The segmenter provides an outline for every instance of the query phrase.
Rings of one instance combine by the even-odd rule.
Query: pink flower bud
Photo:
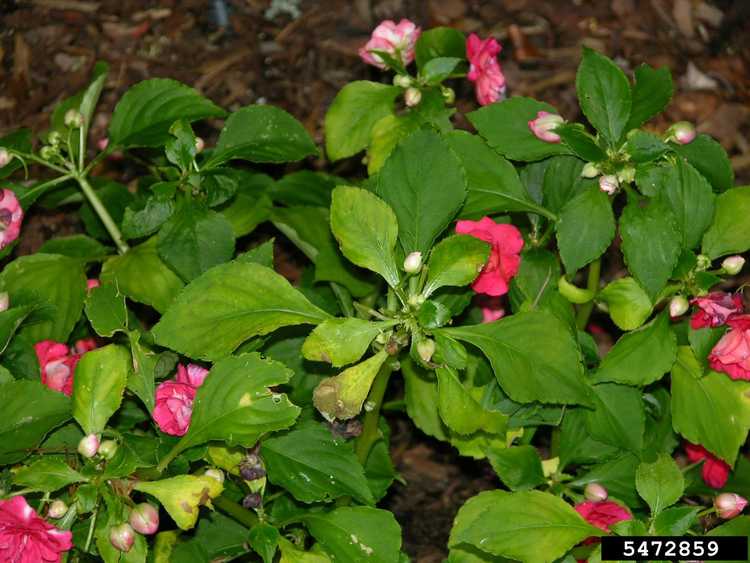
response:
[[[743,497],[734,493],[723,493],[714,498],[714,506],[719,517],[723,519],[729,519],[733,518],[741,513],[749,502]]]
[[[599,182],[599,186],[601,190],[610,195],[616,193],[619,187],[619,182],[616,176],[612,175],[605,175],[600,177]]]
[[[390,20],[383,21],[374,30],[369,41],[359,50],[359,55],[364,62],[385,70],[388,66],[377,51],[386,53],[406,66],[413,61],[415,54],[415,44],[422,30],[413,23],[406,19],[402,19],[398,24]]]
[[[47,516],[50,518],[57,519],[61,518],[66,514],[68,510],[68,506],[63,500],[57,499],[51,503],[48,509]]]
[[[608,492],[605,487],[598,483],[593,482],[587,484],[584,490],[584,495],[587,500],[595,502],[599,502],[607,500],[608,496]]]
[[[422,94],[420,90],[416,88],[410,87],[406,90],[404,96],[405,102],[408,107],[413,107],[419,104],[422,98]]]
[[[8,292],[0,292],[0,312],[6,311],[9,307],[10,305]]]
[[[98,454],[105,459],[109,460],[113,458],[118,448],[117,442],[113,440],[104,440],[101,444],[98,449]]]
[[[669,309],[670,317],[674,318],[679,317],[686,313],[689,307],[689,301],[683,296],[679,295],[672,298],[670,302]]]
[[[564,119],[560,115],[554,114],[544,111],[539,111],[536,118],[528,122],[529,128],[536,137],[543,141],[551,143],[560,143],[560,136],[553,132],[555,128],[564,123]]]
[[[104,151],[108,146],[109,145],[109,141],[108,137],[100,138],[97,142],[97,147],[100,151]]]
[[[133,528],[128,523],[124,523],[117,526],[113,526],[110,530],[110,534],[109,536],[111,544],[118,550],[122,552],[128,552],[132,548],[135,538]]]
[[[426,363],[430,361],[432,357],[435,352],[436,346],[435,341],[431,339],[423,339],[417,343],[417,351],[421,359]]]
[[[7,149],[0,147],[0,168],[2,168],[8,164],[12,159],[13,155],[9,153]]]
[[[695,127],[689,122],[685,121],[676,122],[669,130],[671,140],[672,139],[679,144],[689,144],[695,139],[696,135]]]
[[[200,137],[196,137],[195,140],[195,145],[196,153],[200,153],[204,150],[205,146],[205,141]]]
[[[100,445],[100,441],[99,437],[95,434],[89,434],[81,439],[78,446],[78,451],[83,457],[87,458],[91,458],[96,454],[98,450]]]
[[[89,291],[95,288],[100,287],[100,281],[97,279],[87,279],[87,290]]]
[[[134,507],[130,514],[129,523],[132,528],[139,533],[145,535],[150,535],[155,533],[159,528],[159,517],[158,510],[152,505],[148,503],[141,503]]]
[[[403,267],[406,272],[410,274],[416,274],[421,270],[422,266],[422,252],[416,251],[409,254],[404,261]]]
[[[722,267],[727,274],[734,275],[738,274],[742,269],[745,263],[745,259],[739,255],[736,255],[725,258],[722,263]]]

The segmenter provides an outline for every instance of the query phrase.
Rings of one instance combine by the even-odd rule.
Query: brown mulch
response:
[[[323,141],[322,117],[339,88],[353,79],[381,79],[379,72],[359,62],[356,51],[380,19],[408,17],[426,28],[441,24],[496,37],[505,45],[501,58],[511,94],[536,96],[555,105],[568,120],[578,117],[573,80],[582,43],[603,50],[629,71],[642,62],[670,67],[677,87],[672,105],[653,126],[660,130],[675,121],[686,119],[717,138],[730,153],[739,184],[750,182],[750,5],[749,1],[653,0],[505,0],[485,1],[439,0],[337,0],[286,2],[300,7],[299,18],[284,14],[267,19],[268,0],[225,0],[229,23],[222,27],[214,9],[215,0],[30,0],[20,1],[0,0],[0,135],[23,125],[42,132],[56,103],[83,88],[97,59],[110,63],[110,75],[93,128],[94,138],[104,137],[108,120],[116,101],[131,84],[150,77],[171,77],[192,85],[222,106],[232,110],[254,102],[280,105],[301,120],[319,143]],[[405,550],[417,561],[441,561],[454,512],[467,497],[498,484],[486,466],[457,457],[449,447],[436,444],[398,419],[394,425],[394,460],[410,486],[397,485],[386,501],[405,527]],[[54,210],[34,217],[24,230],[23,252],[33,251],[47,238],[80,230],[78,221]],[[467,83],[457,85],[460,110],[471,110],[474,101]],[[361,172],[355,159],[332,169],[338,173]],[[202,135],[216,135],[220,123],[214,123]],[[329,166],[322,160],[310,164],[320,168]]]

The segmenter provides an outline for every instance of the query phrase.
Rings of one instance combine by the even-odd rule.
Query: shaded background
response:
[[[679,119],[697,123],[699,131],[714,135],[730,153],[739,184],[750,182],[750,0],[509,0],[483,1],[439,0],[331,0],[320,1],[216,0],[36,0],[18,1],[0,0],[0,135],[23,125],[42,132],[56,103],[83,88],[97,59],[110,63],[110,74],[92,130],[94,138],[103,138],[112,108],[127,87],[149,77],[171,77],[194,86],[224,108],[233,109],[256,102],[279,105],[301,120],[319,144],[323,139],[322,119],[336,92],[350,80],[385,78],[380,72],[361,63],[356,53],[379,20],[407,17],[425,28],[444,24],[484,36],[492,35],[502,42],[501,64],[506,75],[509,95],[531,95],[553,104],[567,120],[579,118],[573,82],[582,44],[602,50],[629,72],[642,62],[671,68],[675,81],[675,98],[665,114],[649,125],[660,131]],[[402,420],[395,417],[392,448],[395,464],[410,486],[395,485],[385,504],[405,527],[405,549],[417,562],[441,561],[452,519],[459,505],[480,490],[498,486],[489,465],[457,458],[451,448],[426,438]],[[58,210],[36,213],[24,227],[20,252],[34,251],[49,237],[81,231],[77,217]],[[278,250],[283,273],[294,279],[296,255],[283,241]],[[462,113],[475,105],[470,83],[455,84]],[[356,158],[333,167],[338,174],[364,173]],[[109,173],[127,183],[134,171],[113,168]],[[208,123],[200,133],[209,138],[216,135],[221,123]],[[306,164],[332,170],[323,159]]]

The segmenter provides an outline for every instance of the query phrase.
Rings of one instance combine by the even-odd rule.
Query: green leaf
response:
[[[500,449],[490,449],[487,453],[488,459],[493,469],[505,485],[513,491],[532,489],[546,482],[539,454],[534,446],[523,445]]]
[[[571,274],[597,258],[608,248],[614,237],[615,231],[615,221],[610,201],[606,193],[602,192],[596,185],[591,185],[567,203],[561,211],[556,226],[557,238],[560,255],[567,272]]]
[[[607,159],[607,155],[598,145],[595,138],[586,131],[583,125],[577,123],[561,124],[555,128],[554,132],[561,137],[562,141],[575,155],[588,162],[599,162]]]
[[[69,419],[71,415],[70,399],[63,394],[49,389],[37,381],[19,380],[0,385],[0,402],[3,406],[3,416],[0,422],[0,464],[7,465],[20,461],[29,455],[31,449],[36,448],[47,433]]]
[[[678,536],[685,535],[698,519],[697,515],[701,511],[701,507],[679,506],[664,510],[654,518],[653,525],[655,534],[665,536]],[[684,481],[682,474],[679,477]]]
[[[119,290],[132,300],[149,305],[163,314],[185,284],[159,257],[157,251],[157,238],[153,237],[140,245],[133,247],[124,255],[112,257],[104,263],[100,278],[103,283],[115,283]]]
[[[675,165],[668,167],[668,171],[663,177],[663,182],[658,196],[674,213],[678,229],[682,235],[682,244],[684,249],[692,249],[699,244],[704,233],[711,224],[714,213],[714,204],[715,196],[708,181],[689,164],[680,158]]]
[[[352,263],[378,273],[394,288],[400,282],[394,255],[394,250],[398,234],[398,223],[393,210],[382,200],[373,194],[363,189],[344,186],[339,186],[333,191],[330,218],[332,231],[339,243],[342,252]]]
[[[629,119],[625,130],[629,130],[637,128],[650,119],[664,110],[669,103],[673,93],[673,85],[670,70],[666,67],[655,69],[646,64],[641,64],[635,71],[635,83],[632,88],[632,104]]]
[[[155,372],[159,358],[154,352],[143,346],[140,342],[141,334],[136,331],[132,331],[128,335],[130,343],[133,362],[133,369],[128,377],[127,388],[137,395],[147,408],[148,412],[152,412],[155,404],[155,383],[154,385]]]
[[[676,358],[677,350],[677,339],[670,327],[670,320],[667,314],[663,313],[646,325],[639,329],[622,336],[604,358],[593,376],[593,382],[614,382],[629,385],[646,386],[660,379],[664,374],[670,370]]]
[[[617,326],[623,330],[634,330],[641,326],[650,315],[653,306],[648,296],[638,283],[632,277],[625,277],[616,280],[607,285],[599,294],[599,298],[607,304],[610,316]]]
[[[636,473],[636,487],[639,494],[648,504],[653,515],[657,515],[666,508],[676,503],[683,495],[685,485],[682,472],[673,459],[669,455],[661,454],[654,463],[641,462]]]
[[[466,179],[459,160],[437,133],[423,129],[407,137],[393,151],[380,171],[378,176],[377,193],[393,210],[398,221],[398,238],[405,255],[414,251],[427,252],[437,237],[448,225],[460,208],[466,196]]]
[[[299,548],[293,543],[281,536],[279,543],[279,548],[281,555],[280,563],[331,563],[330,557],[320,549],[320,544],[316,544],[311,551],[305,551]]]
[[[370,505],[374,502],[362,466],[357,459],[350,444],[343,440],[334,438],[330,430],[322,424],[310,422],[299,426],[290,432],[263,440],[261,453],[267,468],[269,481],[287,490],[298,500],[305,503],[328,501],[344,496],[351,496],[360,502]]]
[[[691,143],[683,144],[670,143],[671,148],[686,160],[709,181],[715,191],[723,192],[734,187],[734,171],[730,160],[723,146],[708,135],[700,134]]]
[[[190,171],[197,154],[196,137],[189,123],[183,120],[178,120],[173,123],[169,130],[171,137],[166,143],[165,148],[165,155],[168,161],[178,167],[183,174]]]
[[[641,391],[632,387],[610,383],[604,383],[593,386],[595,397],[595,410],[587,412],[586,422],[589,433],[595,440],[637,453],[642,450],[645,427],[645,414]]]
[[[593,438],[587,428],[586,420],[589,409],[580,408],[566,408],[561,426],[559,456],[561,469],[571,464],[583,464],[600,463],[615,456],[621,451],[617,448],[598,441]]]
[[[381,168],[400,141],[415,131],[420,127],[420,122],[413,113],[405,115],[396,115],[390,114],[383,117],[374,124],[371,133],[370,142],[367,151],[367,168],[369,176],[374,176]]]
[[[115,108],[109,128],[109,136],[110,146],[134,147],[139,146],[155,147],[165,143],[170,139],[169,129],[176,120],[191,122],[211,117],[223,117],[225,112],[209,100],[203,97],[195,89],[170,79],[155,78],[143,81],[130,88],[122,97]]]
[[[37,254],[18,258],[6,266],[0,275],[0,291],[7,291],[14,306],[32,305],[45,310],[44,318],[22,329],[22,333],[26,335],[34,342],[47,339],[63,342],[67,340],[75,324],[80,317],[86,292],[86,278],[81,260],[53,254]]]
[[[280,532],[272,525],[265,523],[259,523],[251,528],[248,541],[253,550],[260,555],[265,563],[272,563],[276,552],[279,541],[281,537]]]
[[[157,238],[157,248],[161,259],[186,281],[191,281],[214,266],[229,261],[233,256],[235,243],[232,225],[220,214],[197,204],[185,203],[176,212],[162,227]]]
[[[20,307],[14,307],[0,312],[0,354],[2,354],[7,348],[16,332],[29,315],[33,312],[34,306],[22,306]]]
[[[73,258],[80,258],[88,262],[99,261],[111,253],[112,249],[103,245],[98,241],[85,235],[72,235],[67,237],[60,237],[48,240],[39,248],[38,253],[47,254],[57,254],[67,256]]]
[[[73,469],[61,459],[55,458],[45,457],[25,466],[21,467],[13,476],[12,480],[15,485],[37,491],[50,493],[71,484],[80,482],[87,481],[85,477]]]
[[[744,252],[750,248],[750,223],[746,219],[750,213],[750,185],[731,189],[720,195],[716,199],[716,208],[712,223],[704,235],[702,247],[703,253],[714,259],[724,255]]]
[[[465,39],[464,34],[454,28],[444,27],[436,27],[422,32],[417,41],[415,48],[415,57],[418,68],[422,70],[429,61],[443,57],[454,57],[462,59],[466,57]]]
[[[274,256],[274,239],[270,239],[237,256],[237,261],[255,263],[269,268],[273,268]]]
[[[375,337],[396,325],[399,321],[374,322],[352,317],[325,320],[312,331],[303,344],[302,351],[303,356],[308,360],[331,363],[336,368],[358,361],[367,350]]]
[[[218,359],[229,354],[250,337],[266,334],[284,326],[303,324],[318,324],[330,316],[311,303],[284,278],[270,269],[258,264],[235,261],[213,268],[191,282],[179,295],[173,304],[153,329],[154,335],[158,343],[191,357],[212,360]]]
[[[650,299],[654,301],[671,276],[681,252],[681,234],[676,228],[673,215],[667,207],[658,201],[651,201],[647,207],[642,207],[635,196],[629,201],[620,218],[620,232],[622,239],[622,249],[628,269],[634,277],[646,291]]]
[[[399,554],[401,546],[401,529],[392,514],[385,510],[361,506],[363,507],[341,507],[327,513],[308,513],[303,519],[311,534],[336,561],[359,563],[365,561],[375,563],[393,563],[399,560]]]
[[[449,543],[450,547],[468,544],[493,555],[534,563],[551,562],[561,557],[572,547],[587,537],[601,535],[601,531],[587,523],[571,506],[552,494],[536,491],[509,493],[498,491],[488,491],[475,496],[460,508],[455,520]]]
[[[443,137],[460,161],[466,174],[467,192],[466,202],[460,212],[461,217],[476,218],[504,211],[526,211],[536,213],[550,217],[550,212],[535,203],[522,184],[513,165],[489,147],[482,138],[464,131],[452,131]]]
[[[431,379],[432,375],[414,363],[409,357],[400,363],[404,380],[406,410],[408,415],[417,427],[426,434],[441,440],[447,440],[448,430],[443,423],[438,411],[438,396],[436,383]]]
[[[591,124],[600,132],[612,147],[621,139],[626,130],[626,126],[630,117],[632,100],[629,82],[622,70],[604,55],[584,46],[582,60],[576,76],[576,88],[581,109]]]
[[[120,293],[116,285],[107,283],[91,289],[87,297],[85,306],[86,314],[92,326],[98,335],[105,337],[112,337],[115,332],[127,330],[128,318],[124,295]]]
[[[437,57],[428,61],[420,70],[420,74],[427,84],[435,85],[440,83],[451,75],[459,64],[464,60],[463,57]]]
[[[101,495],[105,501],[106,509],[95,519],[95,535],[98,554],[105,563],[145,563],[148,550],[148,545],[144,536],[139,534],[134,534],[134,543],[128,552],[124,553],[116,549],[110,541],[110,528],[128,521],[129,510],[121,497],[117,495],[108,487],[103,487]],[[92,501],[98,501],[99,492],[91,485],[94,490]],[[88,532],[89,522],[80,522]],[[81,508],[81,502],[79,497],[78,502],[79,512]],[[79,494],[82,488],[78,487]]]
[[[232,169],[232,174],[237,176],[238,188],[236,194],[228,204],[221,207],[220,211],[232,226],[236,238],[249,234],[260,224],[269,219],[272,206],[272,200],[265,192],[273,182],[271,178],[264,174],[250,172],[246,170]]]
[[[514,97],[498,103],[493,103],[466,115],[468,119],[490,146],[502,155],[511,160],[534,161],[558,154],[569,154],[569,149],[561,143],[548,143],[537,138],[529,128],[528,122],[536,118],[539,111],[546,111],[550,113],[558,113],[553,107],[545,103],[523,97]]]
[[[131,206],[126,208],[122,220],[122,233],[125,238],[130,239],[143,237],[154,233],[173,215],[175,206],[171,200],[165,201],[156,196],[152,196],[147,199],[144,206],[139,209],[135,209]]]
[[[627,152],[635,163],[642,163],[654,161],[665,154],[671,147],[662,141],[660,137],[650,132],[639,130],[634,130],[629,134],[626,146]]]
[[[490,247],[488,243],[467,235],[452,235],[439,242],[432,250],[427,268],[428,274],[424,288],[423,295],[427,298],[438,289],[446,286],[461,287],[472,283],[487,261],[490,251]]]
[[[90,179],[97,195],[115,223],[120,226],[127,207],[132,204],[135,198],[125,185],[109,180],[104,180],[94,177]],[[91,205],[89,201],[85,201],[78,211],[87,233],[91,236],[101,241],[110,242],[111,238],[107,229],[98,214]]]
[[[280,363],[263,359],[257,352],[228,358],[215,363],[204,383],[198,388],[193,406],[193,412],[189,430],[176,447],[178,452],[212,440],[223,441],[230,445],[240,445],[247,448],[252,447],[263,434],[286,428],[293,424],[300,412],[299,408],[291,404],[285,394],[274,392],[269,388],[288,382],[293,373]]]
[[[678,352],[677,360],[672,371],[672,394],[671,409],[674,429],[690,442],[702,445],[708,450],[731,465],[735,462],[739,448],[745,443],[750,425],[750,407],[746,395],[750,389],[750,383],[732,380],[723,374],[712,372],[705,374],[689,347],[681,347]]]
[[[634,486],[636,470],[640,462],[639,457],[631,453],[623,453],[614,458],[593,466],[590,470],[570,483],[571,486],[583,488],[586,484],[594,482],[599,483],[608,489],[610,497],[621,500],[631,506],[640,506],[640,499]]]
[[[101,433],[109,419],[119,408],[126,385],[131,364],[131,356],[125,348],[113,344],[85,353],[76,366],[72,398],[72,414],[86,434]]]
[[[369,144],[373,127],[381,118],[394,113],[394,100],[403,91],[398,87],[367,81],[354,81],[342,88],[336,96],[327,113],[325,119],[326,152],[330,160],[334,161],[351,156],[366,148]]]
[[[282,109],[267,105],[251,105],[233,112],[228,118],[217,142],[216,147],[205,166],[210,169],[233,159],[239,159],[261,163],[269,162],[273,163],[297,161],[309,156],[318,154],[315,143],[299,121]]]
[[[548,164],[544,172],[542,188],[543,194],[543,202],[546,207],[555,213],[559,213],[570,200],[592,183],[592,181],[581,179],[581,173],[584,164],[579,158],[571,156],[554,156],[546,160]]]
[[[471,434],[489,425],[489,415],[463,385],[459,379],[457,374],[453,369],[446,367],[440,367],[435,370],[438,388],[438,408],[442,421],[453,431],[466,435]]]
[[[750,516],[738,516],[731,520],[710,530],[707,535],[711,537],[732,536],[750,536]],[[748,549],[747,556],[743,557],[736,561],[732,561],[729,563],[740,563],[749,559],[750,559],[750,549]]]
[[[439,329],[443,333],[476,346],[487,356],[502,388],[513,400],[526,403],[536,401],[547,403],[590,405],[590,389],[584,381],[578,346],[573,336],[562,322],[546,311],[521,312],[492,323],[445,329]],[[546,344],[541,349],[537,344],[542,341]]]
[[[198,516],[200,506],[210,503],[210,499],[217,497],[223,491],[223,485],[216,479],[210,476],[180,475],[175,477],[156,481],[136,481],[134,485],[135,490],[149,494],[158,500],[180,529],[187,530],[195,526]]]

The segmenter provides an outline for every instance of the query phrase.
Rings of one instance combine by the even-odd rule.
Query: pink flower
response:
[[[725,324],[727,320],[736,315],[741,313],[743,309],[743,303],[741,295],[737,294],[732,295],[728,293],[720,292],[713,292],[704,296],[693,299],[691,303],[698,306],[699,310],[691,317],[691,328],[696,329],[711,327],[715,327]]]
[[[500,67],[497,57],[503,47],[493,38],[482,40],[473,32],[468,38],[466,44],[466,51],[470,66],[467,78],[475,84],[476,95],[478,103],[484,106],[497,101],[505,96],[505,78]]]
[[[535,119],[528,121],[529,128],[536,137],[543,141],[551,143],[559,143],[561,139],[559,135],[553,132],[556,127],[564,123],[564,119],[559,115],[543,111],[539,111]]]
[[[72,538],[72,532],[60,530],[39,517],[23,496],[16,496],[8,500],[0,501],[0,561],[19,563],[55,563],[61,561],[61,553],[69,551],[73,547]]]
[[[482,322],[485,323],[493,322],[500,319],[506,314],[499,298],[495,297],[481,297],[479,304],[481,308],[483,318]]]
[[[24,215],[23,211],[14,192],[7,189],[3,189],[0,195],[0,249],[6,247],[18,238]]]
[[[741,513],[744,510],[748,503],[747,499],[735,493],[723,493],[714,498],[714,507],[719,517],[723,519],[730,519],[735,517]]]
[[[201,386],[209,372],[205,369],[195,364],[190,364],[186,367],[179,363],[175,378],[161,383],[156,389],[156,403],[152,416],[159,428],[164,432],[171,435],[182,436],[188,431],[192,415],[193,403],[197,388]]]
[[[35,344],[34,347],[40,366],[42,384],[54,390],[70,396],[72,392],[73,378],[74,371],[78,358],[69,354],[69,349],[67,345],[50,340],[44,340]]]
[[[632,519],[632,516],[628,510],[622,506],[612,501],[586,501],[575,506],[575,510],[588,522],[606,532],[610,532],[610,527],[618,522]]]
[[[97,348],[97,344],[95,338],[88,338],[84,339],[80,339],[74,343],[74,347],[75,353],[79,356],[81,356],[87,352],[93,350]]]
[[[489,258],[482,271],[472,284],[475,292],[493,296],[500,296],[508,293],[510,280],[517,274],[520,264],[520,252],[524,243],[520,232],[515,226],[508,224],[498,224],[488,217],[484,217],[479,221],[462,220],[457,222],[456,232],[460,234],[466,234],[484,241],[490,243],[492,246]]]
[[[397,24],[391,20],[386,20],[380,23],[372,33],[370,40],[359,50],[359,55],[364,62],[382,69],[388,68],[388,66],[379,54],[372,51],[384,51],[394,58],[401,61],[405,67],[413,61],[415,53],[415,44],[422,30],[413,23],[407,19],[403,19]]]
[[[87,279],[87,291],[91,291],[93,288],[100,287],[100,281],[97,279]]]
[[[726,484],[731,468],[727,463],[710,453],[702,446],[686,442],[684,446],[688,459],[692,464],[703,460],[702,473],[702,477],[705,483],[711,487],[717,489],[721,488]]]
[[[737,380],[750,380],[750,315],[740,315],[727,321],[731,328],[719,341],[714,347],[708,357],[710,369],[728,374],[730,378]]]

